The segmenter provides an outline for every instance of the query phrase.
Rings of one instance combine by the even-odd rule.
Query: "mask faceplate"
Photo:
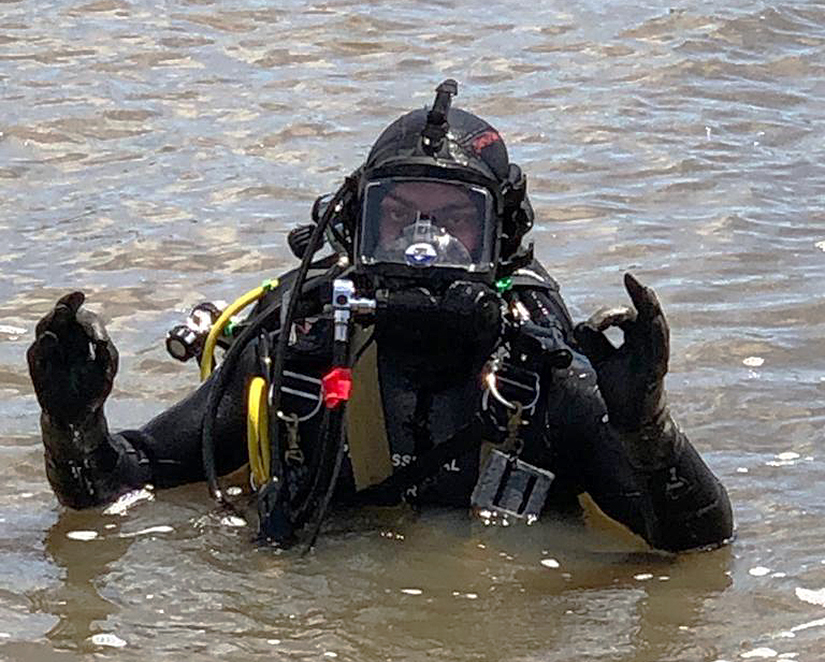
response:
[[[460,182],[428,179],[390,178],[369,183],[366,187],[363,199],[358,257],[362,265],[395,264],[417,270],[435,267],[461,268],[470,271],[484,271],[491,267],[495,226],[492,212],[493,202],[491,194],[484,188]]]

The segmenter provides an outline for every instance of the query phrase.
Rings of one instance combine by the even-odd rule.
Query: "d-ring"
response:
[[[485,377],[485,381],[490,392],[496,400],[509,409],[516,410],[517,405],[507,400],[502,396],[497,387],[497,382],[495,370],[491,370]]]

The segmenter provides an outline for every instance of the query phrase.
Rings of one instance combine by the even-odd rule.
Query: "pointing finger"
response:
[[[641,318],[650,319],[662,314],[661,307],[657,296],[652,288],[643,285],[629,272],[624,275],[624,284],[633,303]]]
[[[667,372],[669,360],[669,328],[663,316],[659,316],[652,321],[650,335],[650,349],[651,363],[654,367],[654,372],[661,377]]]

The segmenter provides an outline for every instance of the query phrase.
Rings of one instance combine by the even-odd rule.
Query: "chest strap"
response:
[[[371,486],[356,495],[356,502],[375,505],[394,505],[400,502],[404,493],[409,489],[436,475],[443,465],[471,450],[478,448],[482,441],[484,425],[475,416],[470,423],[461,428],[449,439],[437,445],[429,451],[408,465],[397,469],[382,482]]]

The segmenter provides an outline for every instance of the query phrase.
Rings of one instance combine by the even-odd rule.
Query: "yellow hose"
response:
[[[214,351],[218,338],[231,318],[248,305],[258,300],[268,291],[278,285],[278,279],[266,281],[260,286],[244,294],[225,309],[212,327],[205,341],[201,360],[200,369],[201,380],[204,381],[211,375]]]
[[[247,426],[247,438],[250,467],[256,486],[262,486],[270,479],[270,444],[268,434],[269,429],[268,396],[268,385],[266,380],[259,375],[251,379],[248,395]]]

